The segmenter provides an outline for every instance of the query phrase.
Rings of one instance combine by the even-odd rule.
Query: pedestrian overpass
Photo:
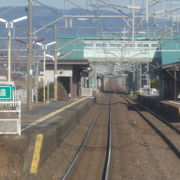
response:
[[[124,61],[137,62],[135,61],[151,62],[155,57],[156,51],[160,43],[156,40],[140,40],[132,41],[123,39],[113,38],[105,38],[86,36],[78,37],[71,35],[73,36],[68,36],[60,37],[59,42],[59,49],[61,53],[62,54],[61,59],[88,59],[90,63],[91,62],[103,62],[113,61],[115,62]]]
[[[89,71],[88,79],[84,79],[83,82],[87,81],[92,83],[88,85],[93,88],[97,88],[103,82],[98,82],[97,73],[107,77],[108,74],[121,78],[120,82],[124,82],[124,80],[128,76],[124,76],[123,73],[128,71],[133,73],[133,78],[134,84],[138,84],[139,81],[138,89],[149,83],[149,76],[146,75],[149,70],[149,62],[152,62],[153,59],[156,58],[157,50],[159,47],[159,41],[155,40],[138,40],[134,41],[130,40],[111,37],[111,38],[107,37],[101,38],[103,37],[97,37],[82,35],[78,37],[73,35],[69,36],[59,37],[59,48],[61,55],[59,60],[67,61],[71,60],[73,61],[75,60],[82,61],[86,58],[91,65],[91,71]],[[143,65],[146,65],[145,73],[143,74],[144,69]]]
[[[108,61],[112,61],[116,62],[123,61],[135,62],[136,61],[151,62],[155,56],[156,50],[158,47],[158,41],[133,41],[113,40],[84,40],[84,58],[89,60],[91,62]]]

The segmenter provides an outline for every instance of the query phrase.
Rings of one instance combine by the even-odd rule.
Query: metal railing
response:
[[[92,96],[92,88],[81,88],[81,96],[90,97]]]

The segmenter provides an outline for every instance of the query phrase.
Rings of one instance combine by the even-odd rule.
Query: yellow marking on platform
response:
[[[57,114],[62,112],[68,108],[80,102],[85,100],[86,99],[88,98],[86,97],[84,98],[83,98],[68,105],[63,107],[62,108],[55,111],[37,120],[31,123],[26,127],[23,129],[21,130],[24,130],[31,127],[36,125],[42,122],[43,122],[48,119],[56,115]]]
[[[30,172],[32,174],[37,174],[38,166],[39,168],[40,155],[42,146],[43,138],[43,134],[38,134],[36,137],[35,147],[34,150],[33,157],[31,165]]]
[[[180,103],[173,101],[169,101],[167,102],[175,104],[180,105]]]

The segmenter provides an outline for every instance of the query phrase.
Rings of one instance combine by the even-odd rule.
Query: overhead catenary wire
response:
[[[76,3],[75,3],[70,0],[67,0],[63,2],[67,2],[73,5],[78,8],[85,10],[86,10],[92,14],[92,12],[86,8],[81,7],[81,6]],[[124,12],[120,10],[119,12],[124,13]],[[94,16],[97,18],[97,15]],[[44,27],[43,30],[45,28],[48,26]],[[38,30],[41,31],[42,29]],[[152,4],[150,5],[151,7],[152,5]],[[142,23],[140,22],[139,22],[140,24]],[[102,0],[101,2],[103,2]],[[38,2],[39,2],[39,1],[38,0]],[[42,3],[41,2],[41,4],[42,4]],[[155,4],[153,4],[153,5],[154,5]],[[127,14],[126,13],[126,15],[127,15]],[[128,17],[129,19],[129,16]],[[64,16],[64,18],[65,18],[65,17]],[[142,20],[142,22],[143,22],[143,21]],[[49,25],[49,24],[48,23],[48,25]],[[107,30],[107,29],[106,28],[106,30]]]

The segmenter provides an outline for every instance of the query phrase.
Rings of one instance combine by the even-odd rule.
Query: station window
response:
[[[151,44],[151,47],[158,47],[158,44]]]
[[[96,44],[96,47],[107,47],[109,45],[105,44]]]
[[[120,44],[110,44],[110,47],[116,47],[114,48],[122,47],[122,45]]]
[[[135,44],[126,44],[125,47],[135,47]]]
[[[149,47],[149,44],[137,44],[137,47]]]
[[[95,44],[89,43],[85,43],[85,47],[93,47],[94,45]]]

